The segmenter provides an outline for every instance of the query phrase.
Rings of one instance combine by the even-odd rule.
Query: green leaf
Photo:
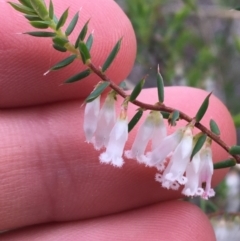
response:
[[[135,100],[137,98],[141,91],[145,82],[145,78],[143,78],[134,88],[130,96],[129,101],[131,101],[131,102]]]
[[[217,135],[220,135],[220,131],[218,126],[216,122],[212,119],[210,121],[210,128],[213,133]]]
[[[62,47],[64,47],[65,44],[69,42],[67,39],[59,37],[56,37],[52,39],[53,43]]]
[[[44,1],[40,0],[30,0],[30,2],[35,11],[41,19],[46,20],[48,20],[49,14],[45,4]]]
[[[127,88],[127,85],[125,81],[122,81],[119,85],[119,87],[123,89],[124,90],[128,89]]]
[[[72,55],[68,57],[59,62],[52,67],[51,66],[50,70],[47,72],[60,69],[69,65],[70,64],[76,59],[77,55]]]
[[[141,118],[143,114],[143,110],[141,109],[138,110],[138,111],[133,117],[128,124],[128,132],[130,132],[139,121]]]
[[[57,45],[58,44],[54,44],[52,45],[55,50],[62,52],[66,52],[67,50],[65,47]]]
[[[102,94],[102,92],[111,84],[108,82],[101,82],[103,83],[99,84],[97,88],[89,95],[85,101],[86,102],[91,102],[95,99]]]
[[[86,69],[88,70],[85,70],[71,77],[64,82],[65,83],[71,83],[81,80],[85,78],[91,74],[91,70],[90,69]]]
[[[68,15],[68,10],[70,9],[66,9],[60,18],[57,24],[56,29],[57,30],[64,25],[67,19]]]
[[[116,44],[110,53],[102,67],[102,72],[105,72],[109,67],[117,55],[118,51],[119,52],[121,44],[122,38],[116,43]]]
[[[35,11],[32,9],[26,6],[20,4],[9,2],[10,5],[16,10],[20,12],[26,14],[31,14],[29,15],[34,14],[35,14]]]
[[[34,32],[26,32],[22,34],[26,34],[36,37],[52,37],[56,36],[56,33],[52,32],[48,32],[38,31],[37,32],[33,31]]]
[[[90,20],[90,18],[85,24],[82,29],[75,43],[75,47],[76,49],[79,45],[79,42],[84,40],[85,37],[87,33],[88,28],[88,24]]]
[[[236,161],[233,159],[229,159],[222,161],[214,164],[214,169],[220,169],[225,168],[232,167],[236,165]]]
[[[78,21],[79,17],[79,12],[77,12],[74,16],[70,23],[69,24],[65,32],[66,36],[69,36],[71,34],[75,27]]]
[[[86,42],[86,45],[89,51],[90,52],[93,42],[93,36],[94,35],[90,34]]]
[[[49,27],[49,23],[45,21],[30,21],[30,23],[33,27],[41,29],[47,29]]]
[[[79,49],[83,63],[86,64],[87,61],[91,59],[91,57],[88,49],[85,43],[81,41],[79,44]]]
[[[31,6],[30,0],[18,0],[21,4],[32,9],[32,4]]]
[[[157,80],[158,96],[159,102],[162,103],[164,102],[164,82],[159,70],[159,65],[158,67]]]
[[[200,151],[204,144],[206,140],[207,136],[206,134],[201,134],[198,138],[196,144],[194,146],[190,159],[192,159],[197,152]]]
[[[30,15],[28,14],[23,16],[30,21],[42,21],[42,19],[37,16],[39,15]]]
[[[50,19],[53,19],[54,15],[54,7],[52,1],[53,0],[50,0],[49,7],[49,15]]]
[[[169,125],[174,126],[176,126],[176,121],[179,120],[180,115],[179,111],[176,110],[170,114],[168,120]]]
[[[164,119],[168,119],[170,115],[170,113],[162,111],[160,111]]]
[[[196,120],[196,122],[200,122],[203,117],[205,114],[208,108],[209,103],[209,99],[212,93],[209,93],[208,95],[203,102],[197,113],[195,118]]]
[[[237,146],[232,146],[229,151],[230,154],[235,155],[239,155],[240,153],[240,146],[235,145]]]

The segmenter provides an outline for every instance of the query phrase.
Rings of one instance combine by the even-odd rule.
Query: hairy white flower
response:
[[[136,159],[139,163],[143,162],[144,154],[145,151],[148,143],[151,138],[152,140],[152,145],[156,145],[156,143],[161,141],[166,135],[166,128],[164,124],[163,118],[160,112],[154,111],[152,111],[148,116],[144,122],[140,127],[138,130],[136,137],[132,146],[131,150],[129,150],[125,151],[125,156],[128,158]],[[158,136],[158,141],[157,139]]]
[[[91,102],[86,103],[86,105],[84,113],[84,120],[83,127],[86,139],[87,142],[91,142],[92,139],[97,127],[97,123],[100,107],[100,96],[99,96]]]
[[[122,166],[124,162],[122,156],[124,147],[126,142],[128,138],[128,124],[126,114],[120,114],[120,118],[118,118],[118,119],[110,133],[109,140],[105,152],[101,154],[99,158],[101,163],[106,163],[111,164],[117,167],[121,167]]]
[[[101,109],[98,117],[97,126],[96,130],[95,135],[92,141],[96,150],[98,150],[102,148],[102,147],[106,147],[108,142],[110,133],[116,121],[115,101],[113,93],[110,93],[107,97]]]

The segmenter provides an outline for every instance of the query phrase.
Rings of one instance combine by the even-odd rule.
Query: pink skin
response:
[[[53,51],[49,40],[14,34],[31,30],[24,18],[4,2],[0,2],[0,22],[5,22],[0,29],[1,42],[0,53],[0,104],[2,108],[0,122],[0,195],[0,230],[19,228],[24,229],[2,235],[0,240],[114,240],[175,240],[207,240],[215,240],[213,231],[205,215],[197,208],[187,203],[175,200],[182,196],[180,192],[164,190],[154,180],[156,169],[146,167],[128,159],[121,170],[110,165],[100,165],[98,160],[99,152],[95,151],[92,145],[85,143],[83,131],[83,118],[84,108],[80,108],[83,98],[87,96],[99,79],[93,75],[86,80],[72,85],[59,86],[66,78],[84,69],[80,63],[76,63],[58,72],[51,73],[45,77],[41,74],[67,55]],[[91,17],[90,31],[94,29],[94,46],[92,52],[93,60],[97,65],[101,65],[115,42],[123,36],[123,46],[115,62],[108,71],[109,76],[117,82],[125,78],[133,66],[136,50],[136,43],[134,33],[129,21],[113,0],[98,0],[98,4],[93,0],[72,0],[68,1],[53,1],[58,16],[70,5],[70,17],[81,7],[81,25]],[[166,89],[166,104],[186,112],[190,115],[194,114],[207,93],[198,89],[170,87]],[[221,136],[229,146],[236,143],[235,129],[228,111],[220,101],[212,96],[209,110],[201,123],[208,125],[209,119],[213,118],[220,125]],[[156,89],[148,89],[141,93],[140,99],[153,104],[157,101]],[[213,144],[214,162],[228,157],[225,151]],[[213,185],[217,184],[224,176],[227,170],[221,170],[214,173]],[[130,149],[137,129],[136,127],[130,135],[125,149]],[[136,107],[130,104],[129,119],[134,115]],[[123,99],[118,98],[119,105]]]

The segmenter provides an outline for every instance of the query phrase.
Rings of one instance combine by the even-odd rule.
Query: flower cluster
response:
[[[151,111],[148,115],[143,123],[139,128],[131,149],[124,152],[124,149],[128,136],[127,103],[123,104],[119,117],[116,119],[115,101],[116,97],[113,90],[108,95],[101,109],[100,108],[100,96],[91,102],[86,104],[84,120],[84,130],[87,142],[92,142],[96,150],[106,148],[105,152],[101,153],[99,157],[100,162],[110,164],[117,167],[121,167],[124,164],[123,155],[128,159],[134,159],[139,163],[151,167],[155,167],[159,172],[155,175],[155,180],[161,183],[162,187],[169,189],[177,190],[182,185],[184,185],[182,193],[187,196],[200,196],[205,199],[214,196],[215,192],[211,187],[211,180],[213,172],[213,167],[211,147],[211,139],[207,138],[201,149],[192,157],[192,152],[196,142],[197,136],[193,137],[193,126],[191,123],[184,127],[180,128],[170,135],[167,135],[167,131],[162,114],[158,111]],[[149,143],[151,143],[151,151],[146,153],[146,149]]]

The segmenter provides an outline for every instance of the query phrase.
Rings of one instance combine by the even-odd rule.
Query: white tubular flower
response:
[[[187,127],[184,133],[183,137],[181,141],[175,150],[172,156],[169,164],[167,169],[165,170],[163,174],[163,178],[172,183],[176,182],[176,181],[180,184],[184,184],[187,182],[187,178],[183,176],[186,170],[188,164],[190,160],[190,156],[192,152],[193,136],[191,127]]]
[[[164,138],[160,143],[157,148],[156,148],[151,152],[147,153],[147,156],[145,156],[144,161],[145,164],[151,166],[159,166],[163,164],[167,156],[173,151],[174,151],[177,146],[181,140],[184,132],[184,129],[180,129],[178,130],[172,134]]]
[[[122,156],[124,147],[128,137],[128,125],[126,113],[123,109],[121,113],[121,114],[110,133],[109,140],[105,152],[101,154],[99,158],[101,163],[106,163],[114,165],[112,166],[120,167],[122,166],[124,162]]]
[[[84,122],[83,127],[86,139],[87,142],[89,143],[92,139],[97,127],[97,123],[100,107],[100,96],[99,96],[91,102],[86,103],[86,105],[84,115]]]
[[[201,151],[200,156],[201,160],[199,174],[199,180],[200,186],[202,183],[206,183],[206,185],[204,189],[203,188],[202,198],[207,199],[210,197],[213,197],[215,194],[214,190],[211,187],[211,181],[213,173],[213,169],[212,152],[210,146],[210,139],[209,139]]]
[[[108,142],[110,133],[114,125],[116,120],[115,101],[115,97],[114,93],[109,93],[101,109],[99,114],[95,136],[92,141],[96,150],[98,150],[102,148],[102,147],[106,147]]]
[[[150,139],[154,136],[158,134],[159,140],[160,141],[165,137],[164,134],[166,135],[166,131],[164,133],[164,127],[166,129],[160,112],[156,111],[151,111],[150,113],[144,122],[141,126],[138,131],[132,147],[131,150],[129,150],[125,151],[125,157],[135,159],[140,163],[144,162],[143,161],[144,155],[145,150]]]

